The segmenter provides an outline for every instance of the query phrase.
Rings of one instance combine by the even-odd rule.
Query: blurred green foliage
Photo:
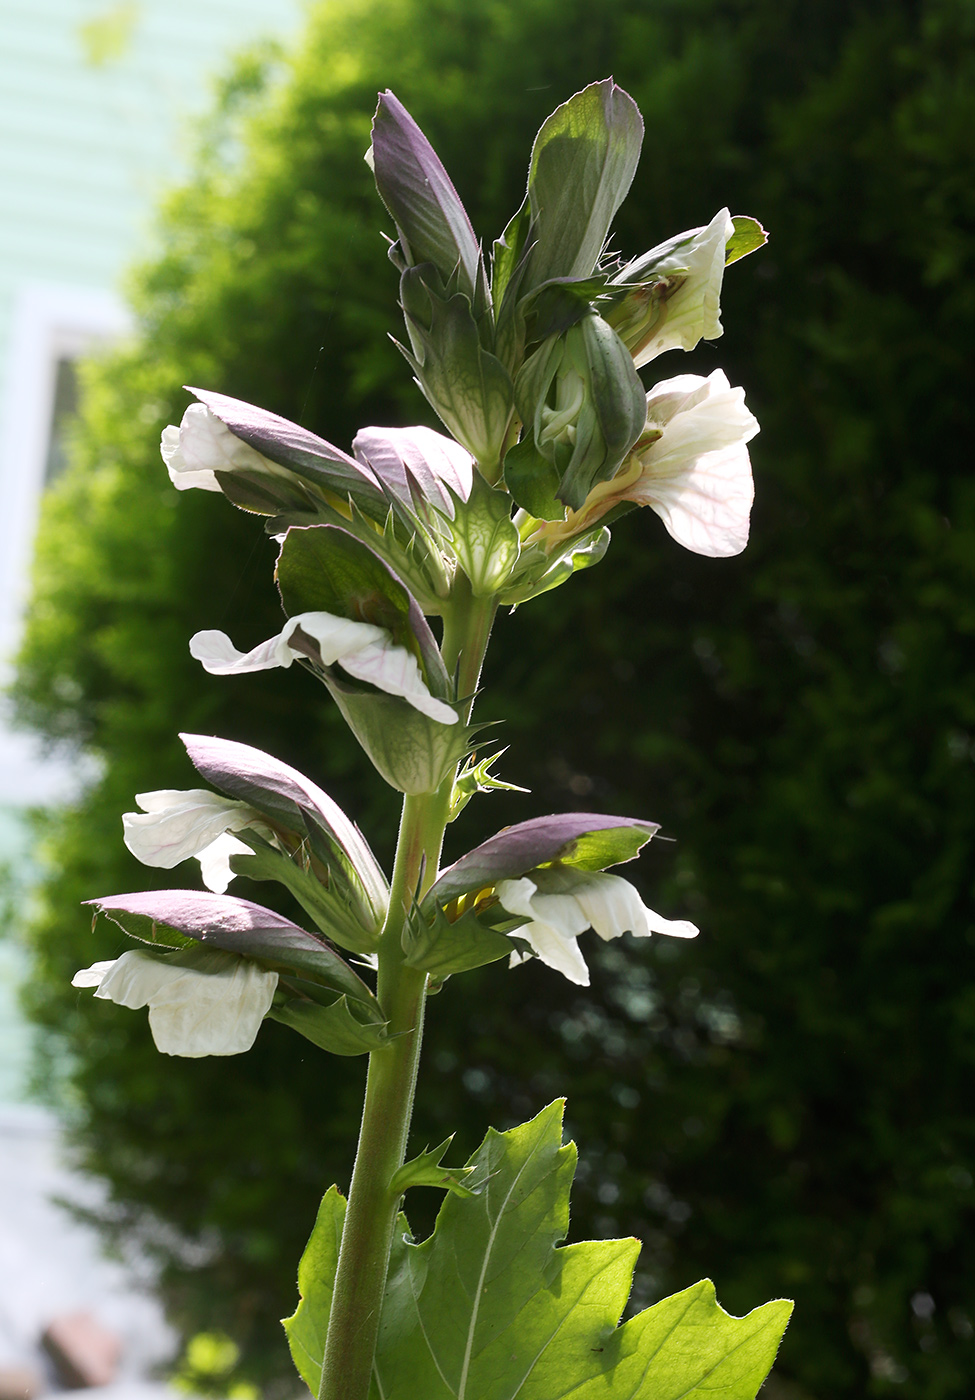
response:
[[[194,785],[175,730],[213,732],[261,746],[321,780],[389,858],[396,806],[357,751],[326,698],[305,674],[209,678],[188,659],[186,640],[199,627],[222,627],[245,649],[278,628],[269,545],[258,524],[213,496],[174,493],[158,460],[158,431],[183,411],[182,382],[216,388],[293,417],[346,447],[357,425],[430,419],[385,333],[396,330],[395,277],[378,234],[386,220],[362,159],[377,88],[393,87],[436,144],[485,238],[495,236],[520,200],[531,137],[548,111],[582,84],[611,72],[638,99],[648,125],[643,161],[615,238],[627,256],[730,205],[772,229],[770,247],[728,274],[722,342],[652,365],[654,377],[724,366],[764,425],[753,448],[758,490],[752,545],[739,560],[713,561],[683,553],[648,511],[621,522],[606,563],[498,624],[480,717],[507,717],[505,775],[535,790],[475,801],[449,834],[453,857],[504,822],[572,805],[657,818],[678,845],[654,842],[637,875],[650,905],[700,922],[700,940],[600,948],[593,992],[582,994],[538,965],[455,978],[433,1003],[414,1137],[419,1147],[458,1127],[458,1162],[491,1122],[503,1129],[564,1091],[582,1155],[572,1238],[633,1232],[646,1241],[636,1303],[711,1275],[731,1312],[786,1293],[798,1304],[768,1395],[795,1400],[942,1400],[971,1393],[975,1292],[968,1257],[973,1201],[975,713],[975,512],[968,366],[975,329],[975,5],[963,0],[536,0],[328,0],[287,62],[241,61],[205,134],[196,179],[168,202],[159,253],[133,282],[143,329],[135,346],[90,369],[73,465],[47,500],[17,695],[23,717],[46,733],[79,741],[105,762],[104,775],[77,807],[46,822],[47,870],[33,924],[32,1014],[72,1056],[82,1158],[112,1183],[115,1228],[136,1230],[164,1258],[167,1298],[188,1332],[225,1331],[243,1347],[246,1374],[273,1379],[287,1364],[275,1320],[293,1306],[295,1265],[324,1186],[348,1181],[363,1065],[324,1057],[272,1023],[247,1058],[183,1062],[157,1057],[143,1019],[70,990],[73,970],[121,949],[108,926],[93,936],[79,900],[155,882],[122,848],[119,816],[139,790]]]

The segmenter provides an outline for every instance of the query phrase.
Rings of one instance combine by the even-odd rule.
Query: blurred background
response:
[[[157,456],[160,429],[181,416],[191,382],[262,404],[347,447],[357,426],[432,420],[386,332],[398,333],[396,281],[379,232],[390,227],[362,158],[378,89],[392,87],[432,138],[487,243],[521,202],[532,135],[550,110],[584,84],[611,73],[638,100],[648,127],[642,162],[613,239],[627,257],[730,206],[770,229],[769,247],[728,271],[721,340],[649,366],[653,379],[723,367],[760,419],[752,541],[740,559],[713,561],[682,552],[648,511],[619,522],[607,562],[498,622],[480,717],[505,719],[503,776],[534,791],[481,798],[448,833],[450,859],[508,821],[571,807],[648,816],[666,833],[631,871],[652,908],[700,923],[699,940],[589,946],[595,986],[584,994],[538,964],[453,978],[432,1005],[414,1132],[419,1147],[458,1129],[455,1157],[563,1093],[581,1153],[570,1237],[635,1234],[643,1240],[635,1307],[708,1275],[731,1313],[788,1294],[797,1310],[766,1392],[771,1400],[951,1400],[974,1386],[975,958],[975,484],[970,446],[975,295],[975,8],[971,0],[437,0],[128,2],[4,0],[0,148],[5,215],[0,233],[2,635],[12,694],[3,738],[4,978],[22,988],[0,1011],[5,1100],[45,1103],[79,1171],[98,1184],[85,1215],[154,1270],[170,1324],[183,1339],[225,1337],[231,1350],[189,1348],[180,1374],[196,1390],[295,1395],[277,1319],[293,1309],[295,1265],[324,1187],[350,1173],[365,1065],[318,1055],[274,1023],[234,1062],[165,1060],[154,1052],[145,1020],[71,990],[74,970],[122,951],[107,925],[93,933],[82,898],[172,881],[135,863],[122,846],[120,816],[140,790],[195,785],[176,731],[212,732],[254,744],[306,770],[343,804],[388,861],[397,807],[309,676],[210,678],[188,658],[187,637],[201,627],[222,627],[245,649],[278,629],[270,546],[257,523],[211,495],[173,492]],[[409,1205],[418,1234],[429,1228],[435,1202]],[[237,880],[235,892],[267,902],[270,890]]]

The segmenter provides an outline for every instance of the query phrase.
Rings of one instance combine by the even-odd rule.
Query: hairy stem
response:
[[[435,793],[405,797],[391,885],[389,907],[380,942],[377,995],[388,1019],[389,1042],[370,1055],[363,1115],[339,1257],[324,1356],[319,1400],[367,1400],[392,1240],[399,1203],[389,1184],[405,1158],[422,1038],[427,978],[403,962],[402,934],[414,898],[421,898],[436,878],[454,779],[453,772]],[[494,599],[474,599],[464,578],[460,578],[444,621],[443,653],[448,670],[457,674],[459,696],[467,701],[468,719],[496,609]]]

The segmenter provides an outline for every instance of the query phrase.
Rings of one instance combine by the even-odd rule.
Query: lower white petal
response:
[[[330,666],[371,645],[390,641],[389,632],[379,626],[342,617],[325,612],[310,612],[292,617],[284,630],[284,635],[291,636],[297,626],[317,643],[323,665]]]
[[[220,835],[209,845],[197,853],[200,863],[203,882],[208,889],[217,894],[224,894],[235,875],[230,866],[230,858],[236,854],[253,855],[252,848],[228,832]]]
[[[80,988],[98,988],[106,975],[113,966],[117,960],[110,960],[97,962],[88,968],[79,970],[72,979],[71,985]]]
[[[259,820],[258,814],[244,802],[217,795],[207,790],[160,790],[136,795],[136,800],[144,811],[122,815],[125,846],[146,865],[168,869],[196,855],[228,829],[240,829]]]
[[[388,638],[341,657],[339,664],[350,674],[377,687],[387,693],[404,699],[417,710],[435,721],[449,725],[457,724],[459,716],[452,708],[432,695],[422,678],[416,658],[404,648],[396,645]]]
[[[272,1003],[279,975],[264,969],[246,959],[234,958],[233,964],[218,971],[202,972],[187,969],[180,978],[174,977],[154,994],[149,1002],[149,1024],[158,1050],[163,1053],[183,1057],[196,1058],[211,1055],[231,1055],[245,1052],[253,1046],[262,1022]]]
[[[722,371],[716,371],[705,380],[685,375],[659,384],[648,394],[648,420],[662,428],[662,435],[637,455],[644,471],[626,493],[626,498],[651,507],[662,519],[669,533],[683,546],[708,557],[728,557],[741,552],[747,543],[754,491],[747,443],[758,431],[758,422],[745,406],[743,390],[731,387]]]
[[[560,929],[536,920],[515,929],[515,935],[529,943],[541,961],[564,976],[576,985],[588,986],[590,982],[588,968],[579,950],[576,937],[567,937]]]
[[[149,1023],[157,1048],[164,1053],[187,1057],[238,1054],[252,1047],[261,1023],[270,1008],[277,985],[278,975],[232,953],[196,951],[193,966],[180,965],[153,953],[131,950],[109,965],[99,964],[76,975],[73,985],[92,985],[94,975],[104,967],[94,995],[134,1010],[149,1005]],[[92,979],[79,983],[78,977]]]
[[[716,558],[731,557],[742,552],[747,545],[754,492],[749,455],[746,447],[742,444],[715,452],[703,454],[680,477],[652,479],[642,498],[661,518],[669,534],[685,548],[702,555]]]
[[[265,641],[247,653],[242,653],[235,648],[227,635],[217,630],[200,631],[192,637],[189,646],[190,654],[201,663],[208,673],[217,675],[242,674],[280,667],[289,667],[295,659],[295,654],[289,647],[281,634]]]
[[[572,896],[559,894],[540,895],[534,882],[527,877],[499,882],[495,891],[501,904],[508,912],[531,920],[514,931],[515,935],[529,943],[540,960],[578,985],[589,986],[588,969],[577,945],[577,936],[589,926]],[[515,965],[514,955],[509,965]]]

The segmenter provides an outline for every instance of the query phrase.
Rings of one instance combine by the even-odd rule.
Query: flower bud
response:
[[[222,490],[215,473],[244,471],[262,475],[290,479],[293,473],[273,462],[230,431],[220,419],[203,404],[195,403],[187,407],[179,428],[169,425],[162,431],[161,454],[173,484],[179,491],[194,488],[215,492]]]
[[[726,259],[726,249],[736,231],[728,210],[723,208],[706,227],[683,234],[634,260],[612,278],[611,287],[632,285],[632,290],[605,315],[630,351],[638,368],[669,349],[693,350],[701,339],[714,340],[724,333],[720,321],[720,295]]]
[[[595,484],[612,476],[644,427],[646,414],[644,391],[629,353],[618,336],[600,316],[590,312],[562,334],[549,337],[526,362],[516,379],[516,404],[537,453],[554,467],[558,485],[556,495],[559,501],[577,510]],[[506,480],[515,499],[534,515],[536,502],[513,473],[509,476],[506,463]],[[514,455],[522,458],[522,443]]]

